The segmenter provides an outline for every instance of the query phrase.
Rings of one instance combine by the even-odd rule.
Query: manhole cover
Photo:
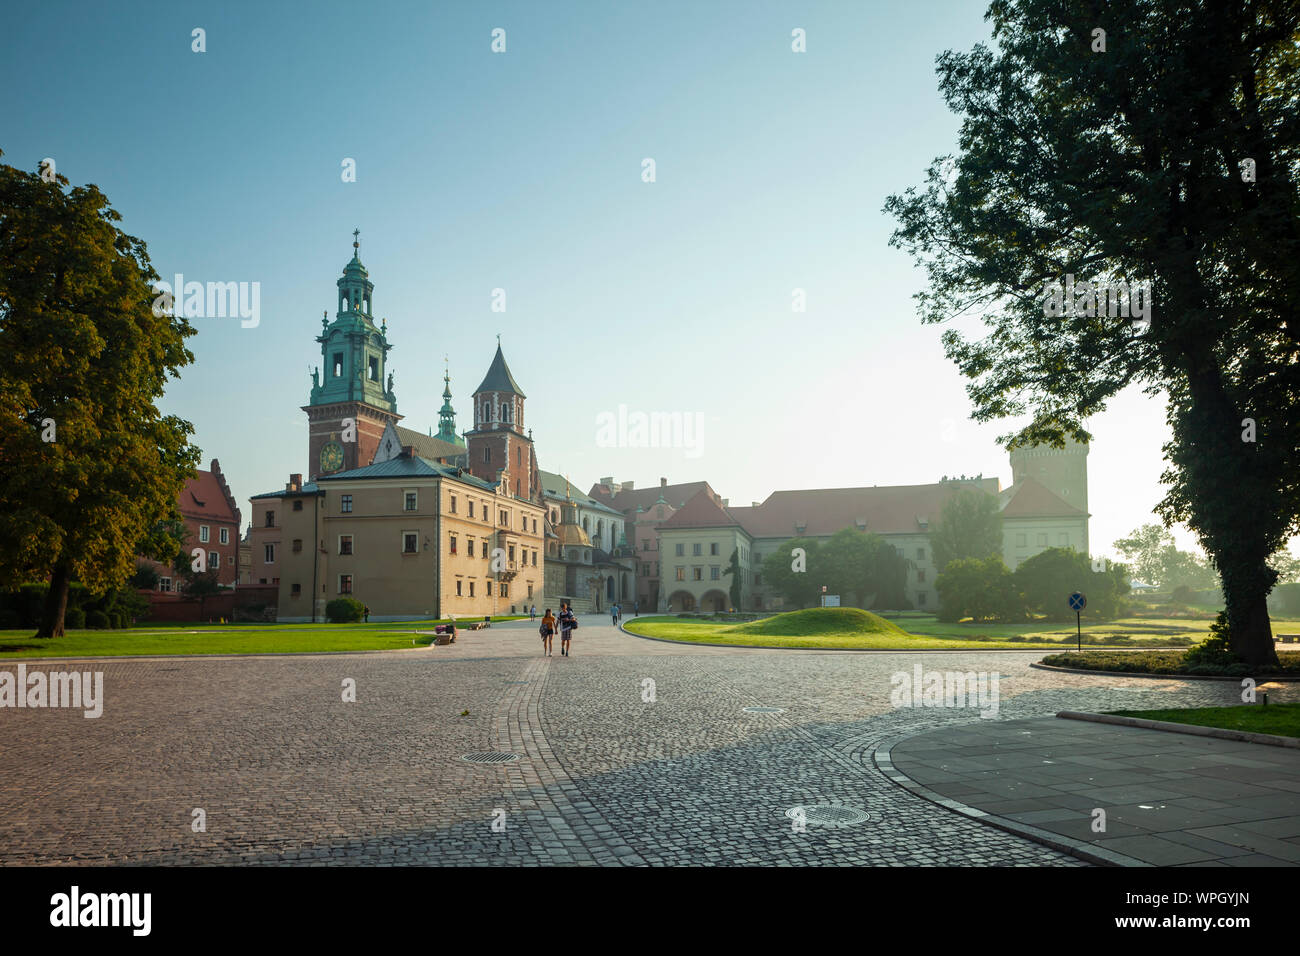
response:
[[[492,764],[510,762],[520,759],[518,754],[503,752],[478,752],[467,754],[462,756],[462,761],[473,763],[485,763]]]
[[[786,712],[784,708],[765,706],[748,706],[743,708],[744,712],[751,713],[773,714]]]
[[[823,826],[849,826],[871,821],[875,818],[869,813],[853,807],[830,805],[811,805],[792,808],[784,812],[786,816],[792,819],[803,819],[807,824]]]

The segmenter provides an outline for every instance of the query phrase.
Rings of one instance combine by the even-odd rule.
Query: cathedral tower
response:
[[[531,436],[524,431],[524,395],[511,375],[499,342],[496,353],[484,380],[474,392],[474,428],[466,433],[469,470],[477,477],[495,484],[505,480],[507,492],[525,500],[535,500],[541,493],[540,478]]]
[[[359,231],[354,231],[354,254],[338,281],[338,308],[334,322],[322,317],[322,333],[315,339],[321,346],[323,369],[314,370],[309,404],[302,407],[309,417],[309,460],[307,473],[315,477],[369,465],[387,424],[399,421],[391,374],[386,369],[387,354],[392,347],[387,338],[386,321],[377,328],[373,320],[372,297],[374,286],[359,258]]]

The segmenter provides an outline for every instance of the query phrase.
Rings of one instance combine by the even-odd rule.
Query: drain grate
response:
[[[773,714],[786,712],[784,708],[765,706],[748,706],[743,708],[744,712],[751,713]]]
[[[475,763],[497,764],[516,761],[520,759],[520,755],[512,753],[502,752],[477,752],[463,755],[461,759],[466,762]]]
[[[807,824],[822,826],[850,826],[868,822],[873,822],[879,818],[855,807],[823,804],[794,807],[784,812],[786,816],[792,819],[797,819],[801,816]]]

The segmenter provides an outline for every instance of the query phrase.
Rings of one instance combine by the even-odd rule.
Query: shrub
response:
[[[1226,612],[1221,611],[1216,622],[1210,626],[1211,636],[1188,650],[1184,658],[1189,673],[1220,674],[1230,674],[1240,670],[1244,673],[1249,670],[1241,659],[1231,650],[1229,630],[1226,619]]]
[[[109,627],[110,623],[108,617],[103,611],[97,610],[91,610],[85,614],[85,622],[87,627],[93,629],[104,629]]]
[[[325,609],[327,621],[334,623],[344,623],[360,621],[363,617],[364,605],[355,599],[346,597],[340,597],[328,602]]]
[[[1195,596],[1190,588],[1185,585],[1180,585],[1173,590],[1170,600],[1174,605],[1186,605],[1192,603]]]
[[[86,613],[79,608],[69,607],[65,613],[65,629],[82,629],[86,627]]]

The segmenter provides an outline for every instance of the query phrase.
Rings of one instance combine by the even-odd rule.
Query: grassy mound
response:
[[[727,629],[732,634],[738,634],[792,637],[815,635],[856,635],[907,638],[909,634],[897,625],[870,612],[856,608],[812,608],[780,614]]]

